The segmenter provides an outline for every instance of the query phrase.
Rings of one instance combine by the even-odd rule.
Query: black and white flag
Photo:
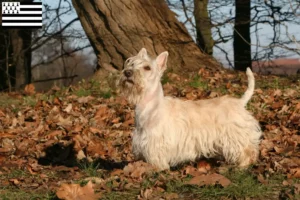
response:
[[[42,2],[30,2],[32,3],[24,2],[2,2],[2,27],[5,28],[41,28],[42,26]]]

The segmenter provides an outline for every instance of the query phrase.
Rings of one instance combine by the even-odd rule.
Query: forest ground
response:
[[[260,146],[260,157],[258,163],[245,170],[239,170],[218,160],[212,160],[202,159],[196,162],[187,163],[167,171],[158,172],[150,165],[141,161],[134,161],[131,151],[131,133],[134,128],[134,118],[133,107],[129,104],[104,82],[97,79],[83,81],[75,86],[71,86],[63,89],[55,88],[44,93],[36,93],[33,87],[27,87],[25,91],[18,93],[0,93],[0,199],[75,199],[108,199],[300,199],[300,76],[284,77],[255,75],[256,79],[256,92],[246,107],[259,121],[264,134]],[[196,74],[184,76],[170,72],[166,73],[162,79],[165,94],[183,99],[194,100],[213,98],[224,95],[230,95],[239,98],[247,88],[247,79],[245,74],[240,72],[233,72],[217,69],[202,69]]]

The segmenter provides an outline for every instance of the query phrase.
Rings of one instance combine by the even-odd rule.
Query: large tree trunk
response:
[[[136,54],[143,46],[153,55],[166,50],[170,52],[170,57],[168,67],[177,70],[189,69],[194,70],[204,66],[209,66],[216,65],[215,61],[206,56],[202,53],[194,42],[183,24],[177,21],[174,13],[169,9],[164,0],[147,1],[143,0],[72,0],[74,6],[80,19],[82,25],[98,58],[98,68],[107,68],[112,67],[119,70],[123,68],[124,60],[131,56]]]
[[[251,45],[250,32],[251,10],[250,8],[251,4],[250,0],[236,0],[236,14],[235,18],[234,35],[234,66],[235,70],[246,71],[246,67],[251,67]]]
[[[208,1],[209,0],[194,0],[194,14],[196,25],[197,39],[197,43],[200,48],[206,53],[210,55],[212,55],[213,51],[213,47],[214,43],[212,38],[210,17],[209,17],[207,9]]]

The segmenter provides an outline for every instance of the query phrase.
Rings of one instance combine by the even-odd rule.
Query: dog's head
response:
[[[157,86],[158,83],[160,83],[160,79],[164,72],[167,67],[168,52],[166,51],[162,53],[154,59],[152,59],[148,56],[146,48],[142,48],[139,53],[135,56],[129,58],[125,61],[124,65],[124,69],[121,74],[120,80],[119,81],[119,85],[123,94],[127,97],[130,102],[134,104],[137,104],[147,91],[151,91],[152,88]]]

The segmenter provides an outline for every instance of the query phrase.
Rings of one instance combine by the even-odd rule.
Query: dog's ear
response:
[[[146,58],[147,56],[147,50],[144,48],[143,48],[139,51],[138,55],[139,57]]]
[[[157,55],[156,62],[158,67],[161,72],[162,70],[162,72],[166,70],[167,66],[167,61],[168,55],[169,55],[167,51],[166,51],[162,53],[158,56]]]

